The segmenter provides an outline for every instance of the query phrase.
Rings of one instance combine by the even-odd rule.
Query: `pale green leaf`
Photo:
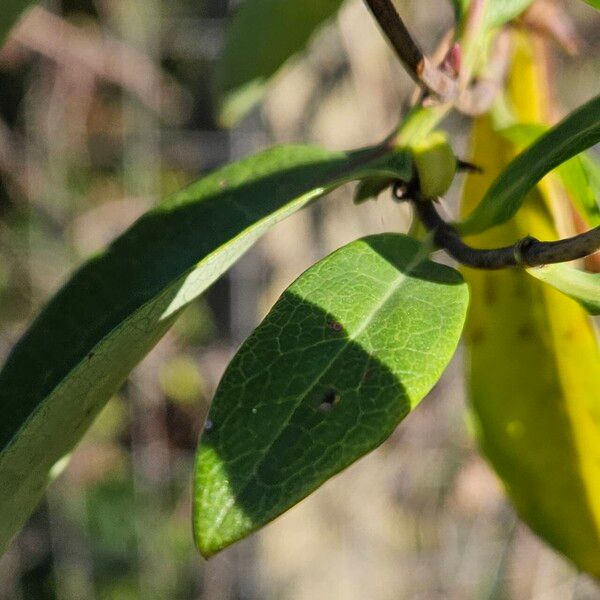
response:
[[[275,148],[216,171],[141,218],[105,252],[85,264],[52,300],[12,352],[0,375],[0,543],[0,552],[40,499],[53,464],[72,449],[110,396],[117,390],[129,373],[173,323],[178,314],[237,260],[268,228],[344,182],[372,175],[410,177],[410,159],[403,152],[382,156],[379,148],[349,153],[328,151],[306,145]]]
[[[528,273],[540,280],[552,286],[580,303],[591,315],[600,315],[600,274],[586,272],[575,268],[566,264],[558,264],[535,268],[528,269]]]
[[[265,525],[315,490],[328,479],[382,443],[436,383],[455,351],[465,320],[469,293],[457,271],[427,260],[427,249],[416,241],[400,234],[383,234],[352,242],[311,268],[286,291],[257,330],[248,339],[229,366],[216,393],[198,453],[194,497],[194,525],[197,544],[204,555],[209,556]]]
[[[572,113],[513,160],[492,185],[480,203],[459,227],[463,233],[477,233],[507,221],[516,214],[527,194],[544,176],[561,164],[594,145],[600,141],[600,95]]]
[[[291,0],[246,0],[235,14],[226,34],[225,48],[216,73],[216,88],[221,122],[230,127],[258,102],[263,96],[267,82],[291,57],[303,50],[314,32],[337,12],[343,0],[321,0],[314,2]]]

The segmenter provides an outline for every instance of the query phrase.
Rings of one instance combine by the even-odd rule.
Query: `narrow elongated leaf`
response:
[[[530,147],[514,159],[494,182],[480,203],[459,227],[463,233],[477,233],[505,222],[514,216],[521,206],[528,192],[548,173],[566,161],[594,145],[600,141],[600,95],[572,113],[559,124],[540,138]]]
[[[488,28],[499,27],[516,18],[528,8],[532,4],[533,0],[484,0],[485,4],[484,8],[485,12],[485,26]],[[457,21],[463,26],[472,0],[452,0],[455,10]]]
[[[222,124],[230,127],[261,99],[267,82],[289,58],[303,50],[316,29],[337,12],[343,0],[322,0],[310,2],[294,0],[247,0],[236,13],[227,31],[225,47],[216,75],[217,93]]]
[[[499,27],[520,16],[533,2],[533,0],[486,0],[486,20],[488,27]]]
[[[590,318],[577,303],[517,269],[493,272],[464,269],[471,292],[471,306],[466,332],[468,356],[468,386],[479,442],[483,451],[501,478],[521,517],[533,530],[585,571],[600,577],[600,440],[600,354]],[[473,136],[474,149],[471,159],[484,168],[484,174],[468,176],[464,194],[464,212],[469,211],[483,196],[488,186],[515,154],[514,146],[494,130],[490,118],[476,120]],[[474,244],[489,247],[506,245],[529,234],[551,240],[557,236],[548,212],[548,202],[537,189],[529,193],[521,211],[510,222],[479,235],[472,240]],[[546,80],[527,56],[531,48],[526,39],[516,35],[517,48],[516,61],[509,82],[510,99],[517,111],[516,117],[525,121],[541,121],[545,114],[535,99],[543,105],[544,90],[538,82]]]
[[[548,265],[544,267],[529,269],[528,272],[537,279],[548,284],[577,301],[592,315],[600,315],[600,274],[586,272],[564,264]]]
[[[594,227],[600,224],[600,168],[593,157],[585,153],[583,153],[557,166],[557,173],[561,179],[564,187],[573,201],[581,216],[589,226]],[[542,124],[524,123],[518,123],[498,132],[521,149],[530,145],[537,139],[549,130],[549,127]]]
[[[194,521],[197,544],[205,556],[210,556],[269,522],[356,460],[383,442],[437,381],[454,352],[463,328],[469,293],[457,271],[427,260],[423,245],[398,233],[368,237],[342,248],[307,271],[281,297],[263,323],[245,343],[229,367],[217,391],[209,416],[209,425],[202,438],[197,459],[194,506]]]
[[[37,503],[46,485],[49,469],[78,441],[111,394],[115,392],[131,370],[170,327],[181,310],[232,265],[268,228],[345,181],[377,174],[407,177],[411,165],[404,152],[381,157],[381,151],[369,149],[351,153],[329,152],[316,147],[296,146],[273,149],[226,167],[206,177],[143,217],[105,252],[82,267],[49,304],[15,348],[0,375],[0,551]]]

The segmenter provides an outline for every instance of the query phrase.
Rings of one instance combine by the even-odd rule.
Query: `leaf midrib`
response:
[[[413,259],[393,281],[388,291],[374,307],[365,320],[358,326],[354,332],[347,337],[345,342],[326,365],[312,381],[299,398],[296,406],[279,428],[269,447],[262,453],[262,457],[257,463],[251,474],[236,496],[241,497],[250,484],[256,477],[270,450],[279,439],[301,406],[304,400],[316,385],[335,363],[352,342],[356,341],[374,320],[389,301],[393,298],[404,282],[408,280],[414,271],[429,256],[425,246],[420,246]],[[226,519],[237,499],[232,495],[215,519],[206,536],[206,541],[214,540],[214,534]]]

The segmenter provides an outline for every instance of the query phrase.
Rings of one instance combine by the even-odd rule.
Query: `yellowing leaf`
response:
[[[530,527],[581,569],[600,577],[600,373],[600,355],[592,326],[585,312],[576,302],[530,277],[524,271],[480,272],[465,269],[464,274],[471,287],[471,308],[467,328],[469,363],[469,390],[481,448],[502,479],[520,515]],[[472,160],[484,168],[484,175],[471,175],[466,182],[463,206],[465,214],[480,201],[489,185],[515,155],[514,147],[494,130],[490,118],[484,116],[475,123]],[[508,244],[528,234],[544,239],[556,238],[556,233],[548,208],[548,195],[555,188],[545,187],[532,191],[512,222],[470,239],[474,245],[493,246]],[[543,96],[526,48],[517,53],[511,81],[511,91],[516,114],[523,121],[542,121]]]

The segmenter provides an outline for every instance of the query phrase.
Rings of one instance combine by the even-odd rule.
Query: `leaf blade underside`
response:
[[[592,315],[600,315],[600,274],[587,272],[575,268],[566,264],[557,264],[537,268],[527,269],[528,273],[537,279],[551,286],[577,301]]]

